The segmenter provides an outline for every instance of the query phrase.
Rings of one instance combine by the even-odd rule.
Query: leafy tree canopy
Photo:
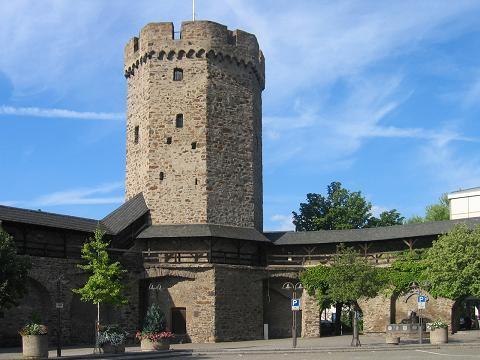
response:
[[[327,188],[327,197],[320,194],[312,193],[307,194],[307,202],[300,204],[299,213],[293,212],[293,222],[297,231],[335,230],[394,225],[403,223],[404,218],[395,209],[381,213],[379,218],[372,216],[371,211],[372,205],[362,195],[360,191],[352,192],[342,187],[341,182],[332,182]]]
[[[376,296],[383,286],[382,270],[376,268],[372,265],[356,251],[352,248],[341,245],[337,247],[337,251],[330,266],[321,265],[305,270],[301,275],[301,279],[302,283],[311,294],[315,293],[321,308],[324,309],[333,304],[347,304],[353,312],[353,329],[352,346],[356,346],[360,345],[358,323],[358,315],[359,309],[357,301],[363,297],[371,298]]]
[[[443,194],[440,198],[438,203],[430,205],[426,207],[425,221],[434,221],[449,220],[450,217],[449,202],[447,194]]]
[[[26,291],[26,283],[28,271],[31,266],[29,258],[27,257],[17,255],[14,241],[11,236],[0,228],[0,315],[2,311],[18,305],[19,300],[23,297]]]
[[[480,225],[473,230],[468,229],[466,225],[457,225],[447,234],[441,236],[434,242],[432,247],[427,251],[425,261],[426,268],[425,275],[430,284],[430,292],[433,296],[449,298],[455,300],[465,296],[473,296],[480,297],[480,259],[479,255],[480,243]]]
[[[410,251],[399,255],[389,268],[383,269],[383,275],[385,283],[388,286],[387,291],[388,295],[392,295],[394,293],[398,295],[408,293],[411,289],[411,284],[415,282],[416,283],[425,286],[426,282],[425,270],[427,266],[424,259],[425,257],[424,253],[420,252],[410,252]]]
[[[368,263],[359,253],[352,248],[341,245],[337,247],[337,252],[334,256],[330,266],[324,265],[320,265],[307,269],[301,275],[301,281],[309,293],[315,294],[319,302],[320,306],[324,309],[334,303],[356,304],[357,300],[363,297],[375,297],[382,288],[384,279],[382,276],[381,270]]]
[[[429,205],[425,208],[425,215],[424,217],[416,215],[413,216],[406,221],[407,224],[421,223],[423,222],[436,221],[449,220],[450,217],[449,202],[447,194],[445,192],[439,199],[438,203],[433,204]]]
[[[127,298],[121,293],[124,287],[121,281],[122,274],[125,272],[122,268],[119,262],[112,262],[109,257],[107,250],[109,242],[103,240],[104,232],[98,229],[95,232],[94,237],[84,244],[81,252],[86,264],[77,265],[91,275],[85,285],[81,288],[72,290],[76,293],[80,294],[81,300],[94,303],[94,304],[107,303],[115,305],[127,304]]]

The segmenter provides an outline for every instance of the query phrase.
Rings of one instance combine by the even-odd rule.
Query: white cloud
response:
[[[373,77],[353,77],[347,83],[348,95],[332,106],[327,103],[320,104],[316,106],[303,106],[300,113],[296,116],[276,117],[266,117],[264,124],[264,130],[267,135],[265,143],[266,151],[266,164],[275,165],[281,164],[301,154],[300,158],[306,161],[315,160],[316,164],[346,161],[367,141],[374,138],[399,138],[421,140],[428,143],[447,144],[455,141],[470,142],[478,142],[479,139],[463,135],[454,128],[455,120],[446,122],[434,129],[403,127],[388,124],[390,116],[405,102],[410,98],[412,92],[406,92],[402,87],[402,77],[398,75],[385,77],[381,76]],[[268,136],[271,132],[276,136]]]
[[[456,149],[449,144],[441,143],[432,143],[422,147],[421,155],[417,161],[429,175],[428,176],[431,180],[432,185],[438,186],[437,194],[457,190],[461,188],[467,188],[479,186],[480,182],[480,157],[473,153],[468,156],[464,156]]]
[[[339,79],[359,74],[370,66],[385,58],[414,50],[424,41],[449,36],[460,32],[464,28],[475,26],[474,18],[463,17],[462,22],[455,21],[460,16],[472,13],[480,7],[479,2],[469,1],[442,2],[440,6],[437,1],[370,2],[366,1],[319,2],[263,1],[228,0],[227,3],[236,18],[235,23],[258,35],[260,44],[266,55],[267,65],[267,85],[278,99],[283,99],[300,89],[318,85],[332,84]]]
[[[269,217],[272,222],[278,223],[278,224],[274,230],[285,231],[291,231],[295,230],[295,226],[293,224],[293,219],[292,215],[284,215],[276,214]]]
[[[378,217],[379,217],[382,212],[386,211],[390,211],[392,209],[388,209],[387,207],[375,205],[372,205],[371,211],[373,216]]]
[[[9,206],[34,207],[48,207],[66,205],[93,205],[116,204],[121,204],[124,200],[123,196],[111,195],[124,187],[122,182],[112,182],[114,183],[105,184],[89,188],[80,188],[56,192],[40,196],[34,199],[25,201],[2,201],[1,204]]]
[[[93,112],[85,112],[62,109],[51,109],[32,107],[15,107],[2,105],[0,108],[0,115],[25,116],[33,117],[54,118],[81,119],[79,120],[121,120],[125,119],[125,115],[121,113]]]

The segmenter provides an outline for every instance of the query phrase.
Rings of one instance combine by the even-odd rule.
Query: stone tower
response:
[[[151,23],[142,28],[139,38],[135,37],[128,42],[125,49],[125,75],[128,83],[127,112],[126,200],[142,192],[150,211],[153,224],[217,224],[253,228],[262,231],[262,130],[261,93],[264,88],[264,59],[255,36],[240,30],[230,31],[223,25],[207,21],[182,22],[180,36],[176,38],[173,23]]]

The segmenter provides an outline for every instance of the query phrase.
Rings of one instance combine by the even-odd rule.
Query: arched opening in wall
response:
[[[396,322],[396,303],[398,296],[397,294],[393,294],[390,298],[390,319],[389,323],[391,324],[395,324]]]
[[[263,280],[263,314],[264,316],[263,323],[268,325],[268,335],[269,339],[284,338],[288,338],[292,336],[292,326],[293,322],[291,306],[291,299],[292,295],[291,291],[282,289],[282,285],[286,282],[293,282],[294,280],[288,278],[278,277],[274,277]],[[302,332],[302,312],[298,310],[296,318],[297,337],[300,337]]]
[[[454,333],[460,331],[479,330],[480,298],[471,296],[470,296],[459,299],[453,304],[451,314],[451,332]]]
[[[21,345],[21,338],[17,331],[35,317],[48,326],[51,332],[55,328],[55,324],[51,323],[52,317],[52,312],[54,307],[48,290],[39,282],[29,277],[26,284],[27,292],[20,303],[19,306],[6,310],[1,321],[0,332],[1,346],[17,346]]]
[[[354,310],[353,305],[336,304],[335,309],[335,313],[332,318],[333,322],[332,324],[333,328],[332,335],[344,335],[353,333],[353,322]],[[357,318],[359,329],[360,334],[363,334],[364,323],[363,320],[363,311],[357,303]],[[340,316],[338,315],[340,312]]]
[[[70,338],[70,342],[74,344],[92,344],[95,340],[95,324],[97,312],[97,308],[94,304],[81,301],[79,295],[74,294],[70,306],[70,321],[72,325],[72,330]],[[101,314],[102,316],[102,309]]]

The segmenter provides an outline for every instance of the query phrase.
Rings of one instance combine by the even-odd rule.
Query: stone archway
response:
[[[52,302],[49,292],[41,283],[34,279],[29,277],[26,284],[27,290],[26,294],[17,307],[5,311],[2,321],[2,335],[1,342],[3,346],[17,346],[21,344],[21,338],[18,333],[19,329],[19,324],[23,325],[31,321],[33,316],[45,324],[50,325],[51,318]]]
[[[270,339],[279,338],[288,338],[292,336],[292,322],[291,299],[291,292],[286,290],[282,289],[282,285],[286,282],[298,282],[298,279],[294,279],[287,277],[275,276],[263,280],[263,323],[268,325],[268,335]],[[302,298],[302,311],[297,312],[296,321],[297,337],[304,336],[304,329],[305,325],[303,320],[305,305],[302,292],[298,292],[297,296]],[[319,319],[320,314],[317,310],[317,318]]]
[[[70,342],[76,344],[94,344],[95,340],[95,324],[97,313],[97,309],[94,304],[85,302],[80,300],[80,295],[74,294],[71,301],[70,308],[70,322],[72,325],[72,329],[70,337]]]
[[[480,313],[480,298],[471,296],[463,297],[454,302],[451,309],[451,332],[454,333],[458,331],[465,330],[479,330],[478,314]]]

